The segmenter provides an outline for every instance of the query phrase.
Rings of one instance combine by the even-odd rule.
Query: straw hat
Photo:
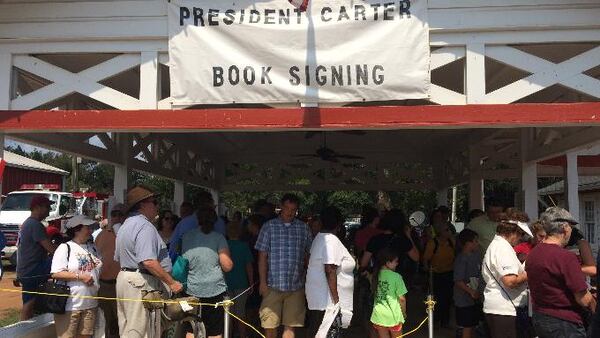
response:
[[[138,203],[148,198],[160,195],[157,193],[155,193],[149,189],[141,186],[136,186],[129,190],[127,194],[127,210],[129,210]]]

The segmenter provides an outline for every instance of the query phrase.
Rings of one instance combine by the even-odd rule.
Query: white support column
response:
[[[453,186],[452,189],[451,211],[451,222],[454,223],[456,222],[457,216],[457,186]]]
[[[173,208],[172,211],[177,214],[179,214],[179,208],[184,201],[185,196],[184,195],[184,188],[185,184],[183,181],[177,180],[173,182],[174,186]]]
[[[113,192],[115,199],[119,202],[125,202],[126,192],[129,187],[129,160],[131,144],[131,135],[123,133],[115,135],[118,154],[120,164],[115,165]]]
[[[537,219],[539,214],[538,203],[537,162],[533,161],[526,162],[526,160],[533,136],[531,128],[526,128],[522,130],[521,137],[521,145],[520,149],[521,161],[521,182],[522,206],[523,210],[532,220]]]
[[[448,188],[444,188],[437,191],[436,190],[436,195],[437,205],[440,206],[448,206],[448,192],[449,192]]]
[[[115,165],[114,179],[113,192],[114,196],[118,203],[125,203],[126,192],[128,188],[128,166],[124,165]]]
[[[481,161],[479,153],[475,147],[471,146],[469,150],[469,209],[479,209],[484,210],[484,181],[481,176]]]
[[[469,210],[475,209],[479,209],[484,210],[484,180],[476,177],[472,177],[469,181]]]
[[[3,52],[0,55],[0,110],[6,110],[10,109],[12,78],[12,61],[11,54]]]
[[[577,157],[577,153],[573,152],[567,152],[566,155],[567,163],[565,173],[565,180],[564,178],[565,186],[566,202],[566,206],[569,211],[576,220],[579,220],[579,198],[578,191],[579,181],[578,172]]]
[[[0,158],[1,160],[4,156],[5,137],[5,135],[4,133],[0,133]],[[3,187],[2,184],[3,180],[4,179],[0,180],[0,195],[2,192]],[[2,177],[4,178],[3,174]],[[6,166],[5,169],[6,171]]]
[[[159,67],[158,52],[153,51],[149,52],[141,52],[140,75],[140,109],[157,109],[158,103],[158,75]]]
[[[465,91],[467,104],[476,104],[481,103],[484,101],[486,93],[485,65],[485,45],[481,43],[470,43],[466,45],[466,56],[465,60],[466,64]]]
[[[221,208],[219,198],[219,193],[217,190],[213,189],[209,189],[210,192],[212,196],[214,203],[216,207],[216,211],[219,216],[221,215]]]
[[[523,209],[532,220],[538,218],[539,211],[538,208],[538,195],[537,172],[537,162],[528,162],[522,164],[521,181],[522,187]]]

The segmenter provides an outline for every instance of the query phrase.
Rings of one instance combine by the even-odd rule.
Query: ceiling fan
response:
[[[366,132],[361,130],[343,130],[339,131],[335,131],[337,132],[356,136],[361,136],[366,134]],[[326,133],[323,131],[306,131],[304,137],[306,139],[310,139],[317,135],[321,134],[322,133]]]
[[[347,154],[341,154],[332,149],[327,147],[326,140],[326,133],[322,131],[323,137],[323,144],[321,147],[317,148],[315,152],[311,154],[299,154],[294,157],[314,157],[319,158],[324,161],[327,161],[337,163],[339,162],[339,159],[364,159],[364,157],[355,155]]]

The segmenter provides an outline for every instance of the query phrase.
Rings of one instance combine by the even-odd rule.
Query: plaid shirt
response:
[[[305,258],[311,247],[312,241],[312,237],[308,227],[305,223],[295,219],[290,224],[284,224],[280,218],[275,218],[265,223],[260,232],[255,247],[256,250],[268,253],[268,286],[280,291],[294,291],[300,289],[304,286],[305,270]]]

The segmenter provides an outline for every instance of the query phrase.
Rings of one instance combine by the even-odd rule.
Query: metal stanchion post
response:
[[[434,336],[434,310],[433,306],[429,305],[428,306],[427,310],[428,316],[428,324],[429,338],[433,338]],[[429,269],[429,290],[427,298],[428,304],[430,304],[435,301],[434,300],[433,292],[434,288],[433,283],[433,272],[431,266]]]
[[[434,336],[434,317],[433,308],[432,306],[428,306],[427,310],[428,316],[428,324],[429,338],[433,338]],[[433,295],[429,294],[427,298],[428,303],[433,301]]]
[[[230,338],[230,317],[229,313],[230,307],[229,298],[227,297],[223,306],[224,310],[224,331],[223,337],[226,338]]]

